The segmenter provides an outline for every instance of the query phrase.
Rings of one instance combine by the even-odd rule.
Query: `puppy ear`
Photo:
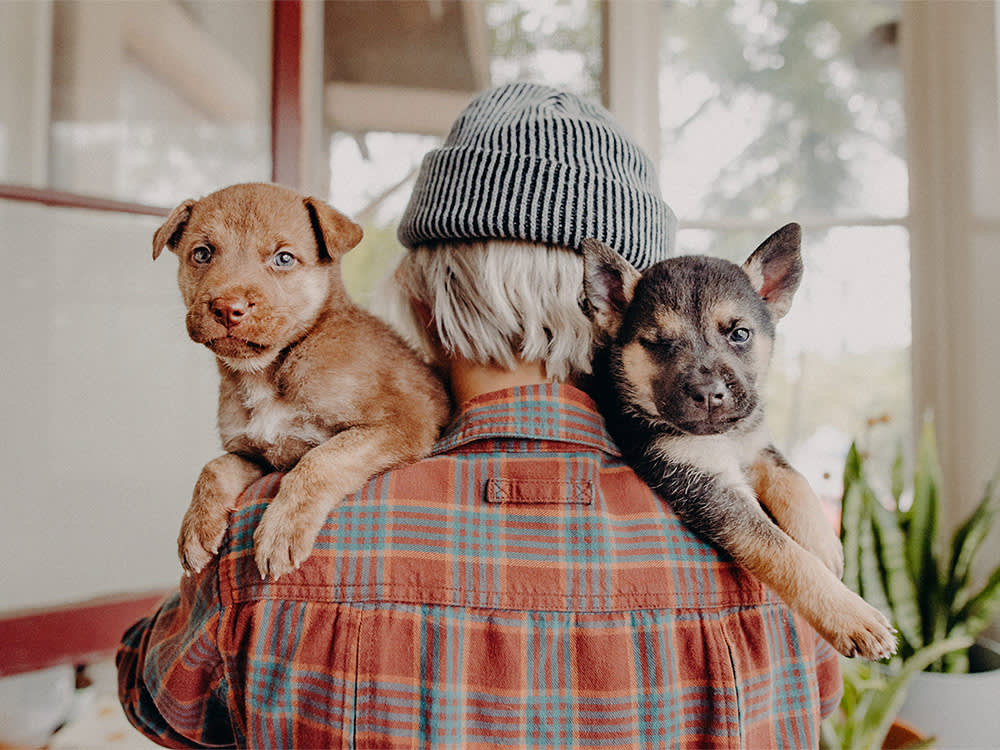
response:
[[[317,242],[319,258],[327,260],[339,258],[359,243],[363,235],[362,227],[324,202],[308,196],[304,201]]]
[[[191,209],[197,202],[193,199],[188,199],[173,209],[164,223],[158,228],[154,234],[152,248],[152,256],[155,261],[165,247],[175,248],[190,217]]]
[[[743,269],[749,277],[754,288],[765,302],[773,320],[778,320],[788,312],[794,295],[802,279],[803,267],[800,250],[801,238],[801,227],[796,223],[790,223],[775,232],[759,246],[743,265]]]
[[[580,245],[584,261],[584,293],[589,306],[588,313],[600,332],[611,338],[615,336],[634,293],[635,286],[640,276],[639,272],[621,256],[609,247],[596,239],[584,239]]]

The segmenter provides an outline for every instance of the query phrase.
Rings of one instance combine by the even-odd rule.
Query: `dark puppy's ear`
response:
[[[188,199],[173,209],[164,223],[158,228],[154,234],[152,249],[152,256],[154,260],[158,258],[164,248],[168,246],[174,250],[190,217],[191,209],[197,202],[193,199]]]
[[[309,196],[304,201],[317,242],[319,258],[329,260],[339,258],[359,243],[364,233],[360,226],[321,200]]]
[[[609,247],[596,239],[584,239],[580,245],[584,261],[584,292],[589,305],[588,313],[602,333],[612,338],[616,335],[626,309],[631,301],[637,281],[640,277],[639,272],[621,256]]]
[[[790,308],[793,297],[802,279],[803,267],[800,250],[801,238],[801,227],[796,223],[790,223],[778,230],[762,243],[743,265],[743,269],[750,278],[754,288],[765,302],[773,320],[777,320],[784,316]]]

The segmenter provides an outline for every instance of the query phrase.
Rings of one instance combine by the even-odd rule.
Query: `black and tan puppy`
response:
[[[878,660],[893,654],[896,640],[887,618],[841,583],[842,548],[806,481],[772,447],[765,425],[760,390],[768,369],[776,321],[786,313],[802,276],[799,226],[791,223],[768,238],[742,266],[703,256],[676,257],[655,265],[640,275],[617,254],[594,240],[583,242],[586,294],[601,342],[594,361],[595,393],[613,437],[634,469],[671,504],[680,519],[772,588],[842,654]]]
[[[166,246],[179,257],[178,282],[187,309],[186,320],[189,336],[215,353],[221,378],[218,419],[225,454],[209,462],[201,472],[179,534],[179,553],[185,569],[196,572],[216,553],[236,498],[250,482],[275,469],[288,472],[255,533],[255,558],[262,577],[277,577],[294,569],[310,554],[318,531],[332,507],[376,474],[394,466],[412,462],[427,454],[449,414],[449,400],[438,377],[385,324],[352,303],[341,281],[340,258],[361,240],[362,228],[323,202],[272,184],[240,184],[178,205],[152,239],[154,260]]]

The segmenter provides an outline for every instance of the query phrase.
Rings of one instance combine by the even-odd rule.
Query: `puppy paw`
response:
[[[217,553],[227,526],[229,512],[234,509],[239,495],[248,484],[261,476],[261,469],[256,465],[234,454],[225,454],[207,463],[203,468],[193,490],[192,500],[183,520],[178,540],[178,553],[183,567],[188,573],[199,572]]]
[[[838,616],[834,620],[831,632],[823,634],[842,655],[852,658],[857,656],[874,661],[886,660],[896,652],[897,644],[896,634],[889,620],[878,610],[856,595],[851,594],[851,599],[845,602]]]
[[[296,569],[310,556],[323,519],[316,519],[291,502],[284,502],[280,492],[265,511],[254,535],[255,560],[262,579],[274,580]]]
[[[228,514],[226,507],[216,510],[202,504],[192,503],[184,517],[178,539],[178,554],[184,570],[189,573],[196,573],[202,570],[217,553],[227,526]]]

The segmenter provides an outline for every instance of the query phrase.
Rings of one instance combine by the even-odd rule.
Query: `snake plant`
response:
[[[960,524],[945,547],[939,538],[940,512],[944,499],[933,421],[924,421],[912,478],[912,502],[906,509],[899,504],[904,492],[903,458],[898,454],[891,472],[890,500],[881,501],[870,480],[865,458],[855,445],[851,445],[845,464],[841,527],[845,556],[844,582],[872,604],[888,614],[898,632],[900,642],[899,657],[905,662],[918,652],[943,641],[969,643],[987,627],[1000,609],[1000,565],[984,578],[975,577],[977,555],[989,533],[1000,506],[996,477],[988,483],[974,511]],[[967,648],[961,648],[942,655],[926,668],[930,671],[961,672],[969,670]]]

